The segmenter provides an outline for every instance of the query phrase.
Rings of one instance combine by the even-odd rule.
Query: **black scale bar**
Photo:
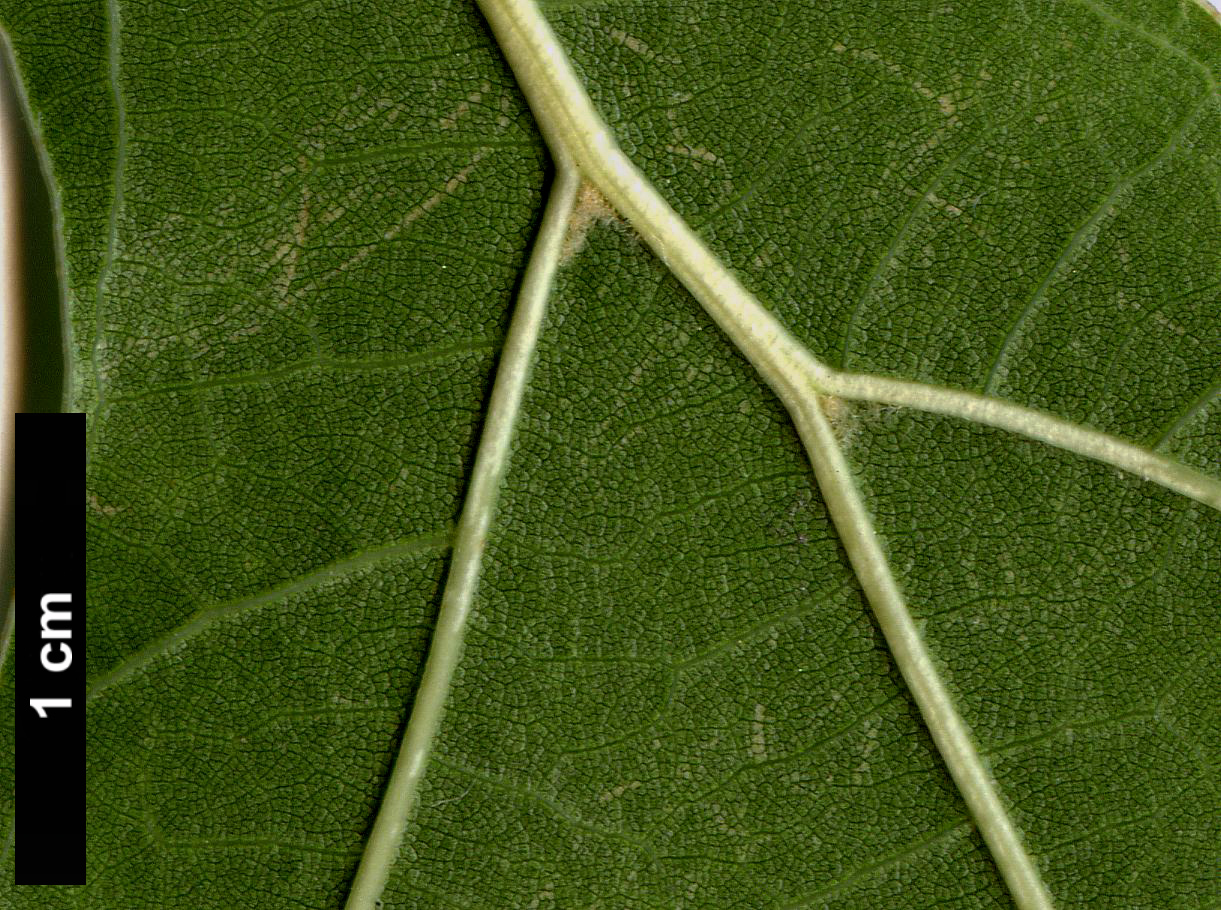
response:
[[[15,501],[15,624],[12,645],[15,662],[15,879],[17,885],[81,885],[85,876],[85,648],[84,530],[85,414],[16,414]]]

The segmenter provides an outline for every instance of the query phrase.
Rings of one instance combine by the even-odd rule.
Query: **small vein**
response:
[[[958,819],[940,826],[921,838],[889,854],[874,862],[857,868],[840,877],[837,881],[818,890],[787,901],[779,906],[779,910],[802,910],[871,877],[875,874],[887,870],[941,842],[952,839],[952,835],[964,835],[972,829],[968,819]]]
[[[805,743],[788,754],[761,761],[752,760],[739,765],[715,783],[681,804],[669,807],[645,833],[645,836],[654,834],[685,805],[706,805],[716,796],[743,776],[768,767],[778,767],[802,761],[820,750],[847,738],[857,732],[867,720],[878,716],[887,708],[904,702],[904,694],[897,692],[872,705],[864,711],[812,742]]]
[[[1154,451],[1161,449],[1166,444],[1195,418],[1209,408],[1221,395],[1221,375],[1215,381],[1202,392],[1198,397],[1161,431],[1150,447]]]
[[[1202,666],[1211,664],[1214,657],[1213,651],[1203,649],[1193,657],[1180,666],[1178,672],[1174,673],[1156,694],[1152,701],[1155,715],[1160,717],[1171,694],[1176,692],[1179,686]]]
[[[322,157],[318,162],[317,170],[321,171],[354,164],[369,163],[400,158],[419,153],[462,150],[483,153],[493,150],[514,148],[526,150],[534,149],[534,144],[526,140],[484,140],[467,142],[451,141],[413,142],[382,146],[363,151]]]
[[[1164,810],[1156,809],[1154,811],[1144,812],[1116,821],[1106,821],[1080,832],[1077,836],[1049,845],[1044,849],[1044,853],[1049,856],[1053,856],[1068,848],[1093,839],[1102,834],[1136,826],[1142,822],[1165,816]]]
[[[563,549],[551,542],[543,549],[529,542],[525,535],[516,534],[510,526],[501,530],[501,541],[510,540],[528,554],[550,561],[565,560],[592,566],[616,566],[631,565],[638,568],[640,564],[639,550],[648,547],[665,524],[697,513],[706,506],[745,490],[760,488],[773,481],[791,479],[804,479],[809,476],[805,472],[785,471],[746,477],[739,482],[720,489],[704,493],[699,499],[670,510],[654,512],[626,546],[617,547],[602,556],[580,551]]]
[[[593,753],[606,750],[631,741],[653,729],[671,710],[683,675],[694,668],[717,659],[737,647],[756,643],[770,631],[790,622],[795,622],[825,610],[829,598],[856,587],[853,579],[837,587],[812,595],[813,604],[805,602],[800,606],[786,611],[709,645],[690,657],[672,662],[663,659],[613,656],[593,658],[581,655],[567,655],[560,657],[542,657],[524,653],[514,648],[523,658],[540,663],[630,663],[660,668],[666,675],[666,692],[655,710],[641,722],[614,738],[594,743],[584,743],[560,750],[557,754],[563,756]],[[513,647],[512,643],[483,631],[484,636]],[[801,748],[801,754],[821,744],[817,742]],[[775,762],[752,762],[752,767],[758,767]],[[873,708],[874,713],[884,705],[878,705]]]
[[[177,584],[179,591],[193,602],[199,604],[199,594],[185,581],[186,576],[171,559],[171,557],[163,556],[150,544],[130,539],[116,531],[102,520],[88,520],[94,516],[88,516],[86,523],[87,534],[99,533],[109,537],[124,547],[128,552],[135,551],[141,552]],[[162,510],[167,508],[161,503]]]
[[[811,595],[798,606],[756,623],[732,635],[707,645],[691,656],[672,662],[669,667],[679,673],[712,661],[739,646],[756,641],[773,630],[787,623],[797,621],[825,610],[828,603],[835,603],[843,594],[856,589],[855,576]]]
[[[1206,753],[1198,742],[1193,741],[1180,731],[1175,723],[1163,716],[1156,716],[1154,722],[1174,740],[1187,751],[1202,773],[1205,780],[1214,794],[1218,794],[1218,788],[1215,763]]]
[[[121,19],[118,0],[107,0],[107,70],[111,88],[116,120],[116,148],[111,201],[104,258],[98,274],[95,301],[95,333],[91,356],[91,361],[95,384],[96,414],[102,414],[105,401],[105,387],[102,359],[105,348],[105,332],[104,303],[107,284],[112,273],[118,246],[118,222],[124,205],[123,184],[127,147],[126,111],[121,79]]]
[[[446,530],[406,539],[334,562],[293,580],[241,599],[208,607],[197,612],[185,623],[141,648],[115,667],[95,678],[89,688],[88,699],[93,701],[106,691],[134,676],[158,657],[168,653],[195,637],[220,620],[278,602],[370,566],[402,556],[439,550],[449,546],[452,531]]]
[[[447,179],[440,188],[408,210],[397,223],[384,232],[380,240],[363,245],[346,261],[322,277],[321,282],[325,283],[357,266],[370,256],[383,242],[394,241],[413,225],[448,199],[454,197],[467,182],[479,163],[489,152],[489,147],[476,148],[468,163]]]
[[[980,146],[989,131],[984,131],[976,140],[966,145],[961,151],[950,157],[936,170],[926,186],[918,194],[893,235],[885,251],[872,268],[855,301],[846,323],[840,358],[840,368],[846,368],[849,360],[851,342],[860,313],[869,294],[893,260],[916,218],[927,206],[931,195],[958,166],[966,156]]]
[[[167,839],[162,845],[164,849],[190,851],[244,849],[271,849],[310,854],[327,855],[348,859],[358,856],[360,851],[359,847],[344,848],[288,841],[272,837],[236,837],[230,838],[218,837],[216,838],[184,839]]]
[[[1172,154],[1210,96],[1205,95],[1187,113],[1176,126],[1162,147],[1138,169],[1117,181],[1106,197],[1077,228],[1013,321],[993,356],[990,368],[982,388],[983,394],[995,394],[997,387],[1006,374],[1006,360],[1031,317],[1043,302],[1050,286],[1066,265],[1073,260],[1087,239],[1105,218],[1113,215],[1121,196]]]
[[[1050,742],[1067,734],[1074,734],[1102,728],[1119,726],[1138,721],[1154,719],[1155,713],[1154,708],[1136,708],[1125,712],[1099,718],[1064,721],[1035,734],[1011,740],[990,749],[983,750],[984,756],[993,757],[1021,751]]]
[[[1206,294],[1215,293],[1221,286],[1221,282],[1214,282],[1202,288],[1194,288],[1164,297],[1152,306],[1139,309],[1136,316],[1130,320],[1121,340],[1114,347],[1114,354],[1103,375],[1099,385],[1100,392],[1093,409],[1083,420],[1088,423],[1097,419],[1108,398],[1116,370],[1127,363],[1126,358],[1132,341],[1143,333],[1139,332],[1150,319],[1158,318],[1164,309],[1172,304],[1181,302]]]
[[[656,848],[646,839],[618,829],[601,826],[583,819],[573,809],[543,795],[525,783],[517,782],[466,766],[447,758],[433,757],[433,761],[438,765],[479,781],[517,798],[536,803],[573,827],[588,831],[599,836],[621,841],[644,852],[650,859],[656,859]]]
[[[355,372],[404,369],[417,366],[431,365],[473,353],[489,353],[497,347],[492,339],[472,339],[464,342],[428,349],[404,356],[360,359],[312,358],[274,369],[238,374],[222,375],[200,380],[171,383],[149,387],[139,392],[115,398],[114,403],[129,403],[173,393],[268,383],[304,373],[329,371],[344,372]]]
[[[699,221],[700,225],[714,221],[720,216],[747,202],[780,168],[788,157],[804,147],[804,141],[814,126],[826,116],[821,110],[814,110],[801,120],[789,136],[781,141],[779,150],[768,149],[762,156],[763,166],[752,172],[750,179],[732,195],[715,206]]]
[[[1079,6],[1090,11],[1113,26],[1130,32],[1145,41],[1181,59],[1199,72],[1204,82],[1212,93],[1217,92],[1217,83],[1214,75],[1207,65],[1163,36],[1157,34],[1138,24],[1124,18],[1093,0],[1069,0]]]

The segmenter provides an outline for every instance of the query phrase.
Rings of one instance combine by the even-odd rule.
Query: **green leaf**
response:
[[[1218,903],[1221,516],[1212,504],[1221,474],[1221,143],[1221,34],[1206,12],[1189,2],[914,3],[896,11],[865,4],[553,3],[545,13],[627,156],[825,372],[784,398],[809,403],[850,461],[838,481],[858,499],[915,630],[1056,907],[1212,907]],[[479,12],[468,3],[98,3],[0,5],[54,187],[71,332],[71,407],[89,413],[89,882],[83,889],[13,888],[12,787],[6,787],[0,908],[342,908],[413,709],[434,627],[504,336],[554,173],[526,101]],[[697,304],[682,258],[654,256],[647,220],[582,191],[549,303],[449,697],[382,901],[387,908],[1013,907],[1003,875],[942,755],[945,743],[900,674],[890,634],[810,444],[770,387],[767,362]]]

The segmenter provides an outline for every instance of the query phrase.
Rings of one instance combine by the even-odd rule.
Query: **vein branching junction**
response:
[[[817,359],[739,281],[672,208],[624,153],[592,104],[535,0],[478,0],[511,66],[556,162],[557,177],[530,261],[498,371],[472,480],[456,535],[452,562],[433,641],[401,750],[348,900],[348,910],[374,910],[378,905],[416,796],[456,666],[518,414],[552,280],[563,253],[564,230],[580,183],[589,182],[616,208],[719,325],[786,406],[797,427],[836,528],[893,655],[945,763],[1020,910],[1051,910],[1053,901],[932,658],[893,573],[856,480],[824,410],[828,396],[906,407],[991,425],[1113,466],[1221,510],[1221,482],[1161,454],[1096,430],[997,398],[923,383],[834,370]]]

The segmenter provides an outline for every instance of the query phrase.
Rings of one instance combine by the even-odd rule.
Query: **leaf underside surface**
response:
[[[72,345],[70,408],[89,413],[89,884],[73,889],[13,887],[11,660],[0,684],[0,908],[342,908],[413,704],[500,348],[553,172],[530,113],[480,14],[471,3],[0,2],[57,199]],[[997,870],[896,668],[828,516],[797,433],[780,403],[671,273],[594,194],[578,196],[445,716],[383,900],[386,908],[1010,908]],[[1221,32],[1191,2],[861,3],[555,2],[543,8],[623,149],[728,266],[819,359],[837,368],[982,393],[1110,434],[1217,477],[1221,472],[1221,97]],[[1205,505],[1102,463],[970,421],[866,402],[827,403],[895,577],[1057,908],[1217,907],[1221,514]]]

